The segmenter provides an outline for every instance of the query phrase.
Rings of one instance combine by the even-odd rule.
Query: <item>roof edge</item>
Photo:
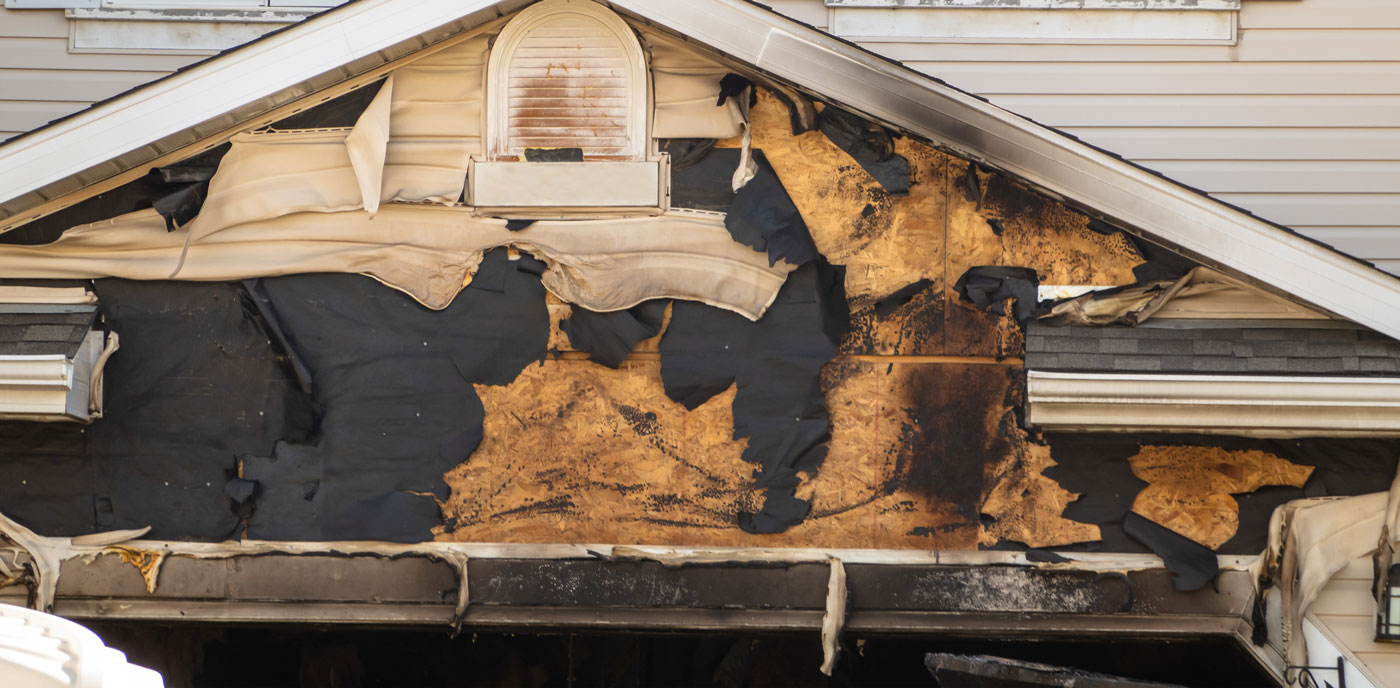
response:
[[[927,138],[961,156],[989,164],[1059,198],[1068,199],[1123,226],[1137,230],[1211,264],[1296,297],[1322,309],[1400,339],[1400,279],[1352,257],[1245,212],[968,93],[746,0],[714,0],[708,4],[677,0],[610,0],[609,4],[785,80],[799,84],[821,84],[820,92],[842,94],[842,100],[872,117]]]

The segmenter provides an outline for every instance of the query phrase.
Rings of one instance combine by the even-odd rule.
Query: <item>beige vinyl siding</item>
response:
[[[1309,610],[1309,614],[1314,620],[1356,663],[1383,688],[1400,688],[1400,644],[1374,643],[1376,605],[1371,595],[1372,577],[1372,558],[1368,555],[1354,560],[1333,576]]]
[[[1400,2],[1393,0],[1242,0],[1236,45],[1173,44],[1160,42],[1108,44],[882,41],[862,41],[863,45],[1044,124],[1060,128],[1087,141],[1390,270],[1400,273]],[[773,7],[805,22],[825,27],[836,8],[826,8],[821,0],[782,0]]]
[[[62,10],[16,10],[0,8],[0,141],[77,111],[94,102],[105,99],[157,78],[201,58],[189,55],[69,54],[68,22]]]

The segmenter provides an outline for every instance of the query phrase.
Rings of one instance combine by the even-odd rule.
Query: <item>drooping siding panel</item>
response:
[[[1400,36],[1400,4],[1386,0],[1242,0],[1236,44],[989,42],[897,40],[861,40],[862,45],[1047,125],[1053,126],[1153,169],[1393,271],[1400,269]],[[826,18],[847,10],[825,7],[823,0],[786,0],[773,7],[802,21],[841,28],[842,22]]]

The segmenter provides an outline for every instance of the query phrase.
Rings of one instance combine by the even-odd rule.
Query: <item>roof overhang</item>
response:
[[[1029,425],[1047,431],[1175,432],[1276,437],[1393,437],[1400,433],[1400,378],[1080,373],[1029,371],[1027,375],[1026,418]]]
[[[1357,260],[959,90],[745,0],[611,0],[610,5],[641,22],[672,32],[828,99],[836,101],[963,156],[993,166],[1077,207],[1211,265],[1394,337],[1400,337],[1400,280]],[[215,145],[254,118],[372,71],[449,36],[466,31],[529,4],[527,0],[475,0],[457,3],[426,3],[409,0],[357,0],[0,146],[0,217],[0,231],[76,201],[66,195],[113,187],[185,147]]]

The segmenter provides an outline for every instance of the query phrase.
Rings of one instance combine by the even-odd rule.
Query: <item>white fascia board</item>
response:
[[[1321,436],[1400,437],[1400,378],[1121,374],[1029,371],[1027,377],[1026,423],[1039,429],[1064,431],[1183,432],[1278,437]]]
[[[495,0],[452,2],[445,0],[360,0],[309,19],[292,29],[266,37],[240,49],[198,65],[115,100],[83,111],[68,119],[0,147],[0,203],[82,172],[98,163],[118,157],[251,102],[295,86],[301,82],[496,4]]]
[[[1120,224],[1184,250],[1210,263],[1393,337],[1400,338],[1400,280],[1359,261],[1291,233],[947,85],[742,0],[611,0],[610,4],[769,73],[860,110],[874,118],[929,139],[962,156],[986,163],[1060,198],[1064,198]]]

